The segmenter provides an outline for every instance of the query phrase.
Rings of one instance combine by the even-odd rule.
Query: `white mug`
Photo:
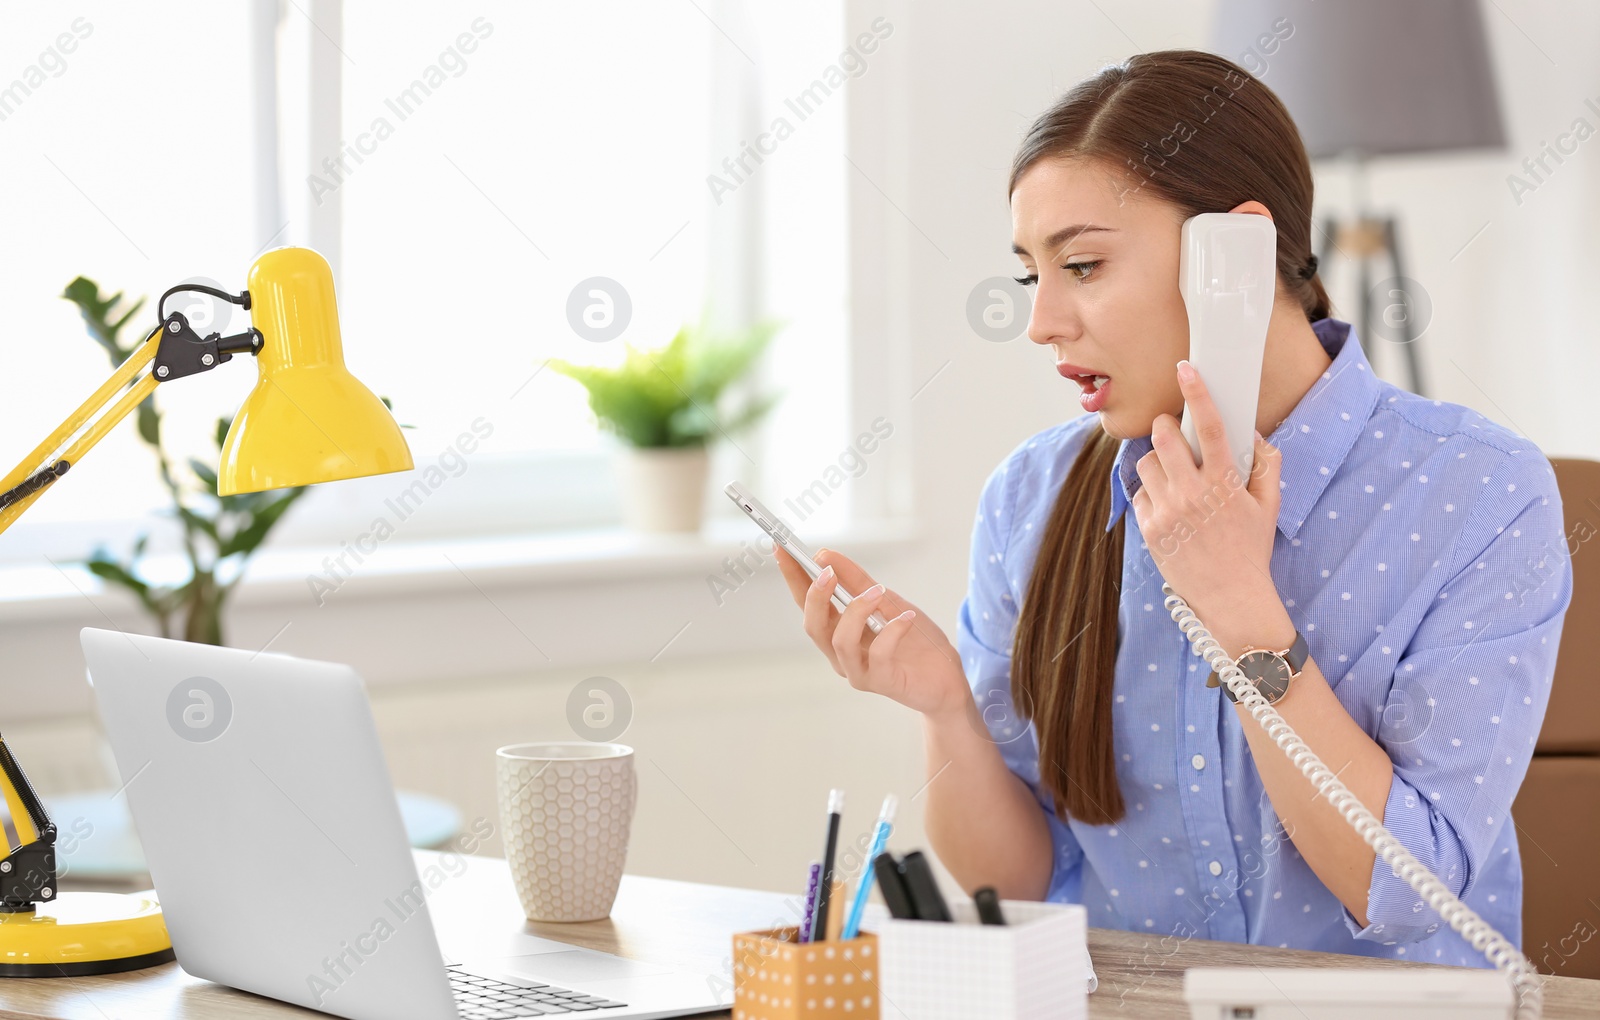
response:
[[[579,741],[562,741],[509,745],[496,751],[497,794],[505,851],[518,896],[529,920],[571,922],[603,919],[609,915],[623,873],[637,790],[632,748],[620,744]]]

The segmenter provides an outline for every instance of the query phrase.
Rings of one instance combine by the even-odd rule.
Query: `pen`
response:
[[[870,846],[841,935],[842,940],[852,939],[857,936],[861,919],[871,885],[871,864],[883,851],[890,832],[897,805],[897,799],[892,793],[885,797],[872,838]]]
[[[814,914],[820,883],[820,876],[821,866],[819,862],[814,861],[809,864],[808,880],[804,903],[803,914],[797,933],[797,941],[803,943],[809,941],[809,937],[812,918]]]
[[[832,789],[829,794],[827,831],[816,904],[806,942],[822,941],[826,934],[834,871],[836,846],[845,793],[838,789]]]

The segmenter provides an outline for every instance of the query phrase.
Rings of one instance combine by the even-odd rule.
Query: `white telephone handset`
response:
[[[1271,219],[1258,214],[1204,213],[1186,220],[1181,230],[1180,290],[1187,308],[1190,330],[1190,361],[1200,374],[1223,419],[1232,460],[1246,480],[1253,466],[1255,421],[1261,382],[1265,339],[1276,283],[1276,231]],[[1388,865],[1406,878],[1422,899],[1504,973],[1517,997],[1514,1014],[1521,1020],[1539,1017],[1542,1005],[1541,978],[1520,950],[1456,897],[1451,890],[1405,849],[1295,732],[1233,661],[1171,586],[1163,582],[1164,605],[1187,638],[1194,653],[1206,660],[1255,720]],[[1186,405],[1180,427],[1198,465],[1203,462],[1192,416]],[[1218,971],[1208,976],[1227,984],[1229,973]],[[1398,1007],[1401,998],[1374,1006]]]
[[[1266,335],[1274,298],[1276,277],[1276,232],[1272,221],[1265,215],[1239,213],[1204,213],[1186,220],[1181,229],[1179,283],[1189,322],[1189,362],[1196,368],[1222,417],[1233,462],[1245,480],[1253,467],[1254,437]],[[1186,404],[1180,426],[1198,465],[1203,461],[1192,413]]]

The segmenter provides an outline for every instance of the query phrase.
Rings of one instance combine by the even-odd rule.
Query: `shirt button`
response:
[[[1216,876],[1220,875],[1222,871],[1222,866],[1218,861],[1212,860],[1208,865],[1208,869],[1211,875]]]
[[[1191,760],[1191,764],[1196,771],[1202,770],[1206,762],[1201,754],[1194,754]]]

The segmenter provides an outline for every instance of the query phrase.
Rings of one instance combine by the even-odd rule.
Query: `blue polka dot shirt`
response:
[[[1562,624],[1573,590],[1560,495],[1549,460],[1529,440],[1461,405],[1424,398],[1376,378],[1350,324],[1327,317],[1312,326],[1333,362],[1268,439],[1282,451],[1281,500],[1271,571],[1279,595],[1339,702],[1393,760],[1393,779],[1385,802],[1367,805],[1402,844],[1503,935],[1521,945],[1521,872],[1518,833],[1508,810],[1525,775],[1549,697]],[[1113,708],[1116,766],[1127,814],[1113,825],[1057,820],[1039,777],[1035,731],[1016,715],[1009,693],[1011,642],[1042,534],[1066,474],[1100,416],[1088,413],[1027,438],[994,470],[982,489],[972,536],[968,595],[960,606],[957,644],[976,701],[1009,768],[1030,787],[1049,822],[1055,854],[1047,899],[1085,904],[1091,925],[1150,933],[1483,967],[1489,964],[1381,861],[1373,862],[1366,927],[1361,927],[1297,852],[1258,775],[1237,714],[1163,606],[1162,581],[1127,503],[1141,484],[1134,465],[1151,447],[1149,436],[1122,441],[1111,476],[1110,528],[1126,517]]]

